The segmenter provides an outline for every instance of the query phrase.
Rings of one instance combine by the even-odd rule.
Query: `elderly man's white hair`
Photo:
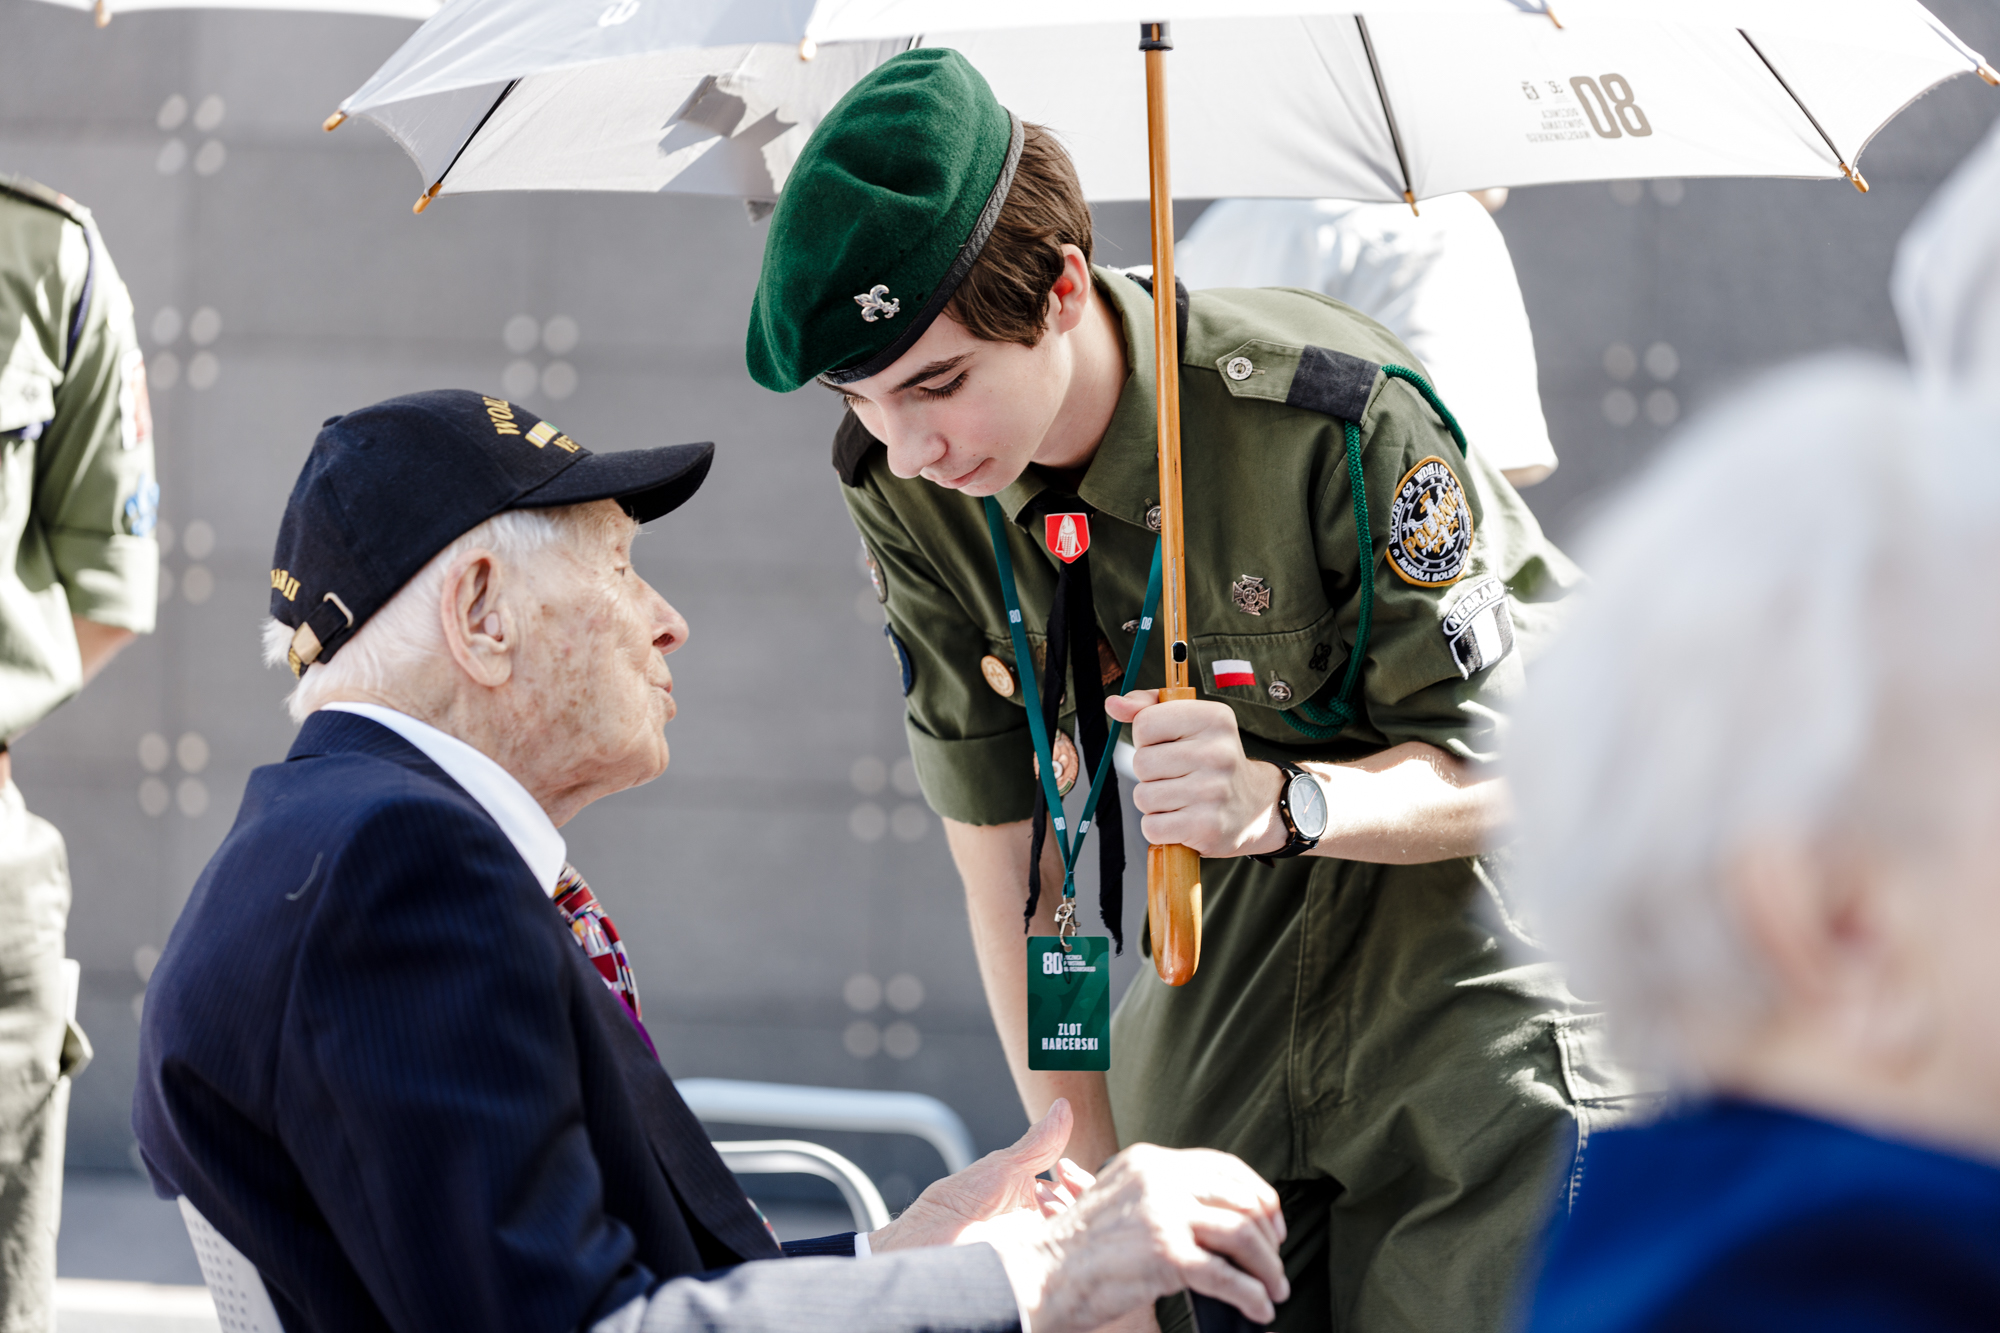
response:
[[[291,717],[298,723],[330,698],[356,688],[379,694],[388,690],[416,664],[445,651],[439,600],[446,571],[464,552],[484,547],[505,560],[520,561],[573,536],[587,520],[587,506],[571,506],[548,509],[512,509],[495,516],[461,535],[431,559],[328,660],[310,665],[284,703]],[[263,627],[263,652],[266,665],[284,665],[294,630],[271,617]]]
[[[1526,928],[1568,965],[1576,993],[1608,1004],[1628,1055],[1688,1088],[1702,1083],[1692,1053],[1708,1038],[1756,1023],[1772,998],[1768,976],[1741,932],[1723,883],[1730,858],[1761,837],[1786,833],[1833,852],[1862,847],[1896,858],[1948,833],[1948,791],[1959,761],[2000,741],[2000,431],[1990,414],[1914,384],[1901,368],[1848,356],[1783,372],[1701,421],[1599,518],[1579,553],[1594,581],[1564,637],[1534,667],[1509,754],[1521,822],[1521,862],[1512,892]]]
[[[1892,293],[1912,365],[1921,377],[2000,394],[2000,123],[1995,126],[1930,200],[1900,241],[1891,282]]]

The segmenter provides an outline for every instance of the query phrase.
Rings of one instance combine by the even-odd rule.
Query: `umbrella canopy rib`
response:
[[[1404,184],[1403,198],[1411,207],[1414,215],[1417,211],[1416,200],[1406,154],[1396,119],[1383,79],[1379,63],[1369,32],[1365,16],[1357,13],[1354,17],[1362,44],[1368,61]]]
[[[1739,33],[1785,92],[1793,101],[1825,143],[1843,172],[1861,193],[1867,193],[1870,187],[1857,170],[1846,162],[1842,153],[1821,123],[1747,31],[1739,28]]]
[[[446,178],[500,106],[521,82],[516,78],[507,83],[458,149],[439,176],[413,206],[413,213],[421,214],[440,190]]]

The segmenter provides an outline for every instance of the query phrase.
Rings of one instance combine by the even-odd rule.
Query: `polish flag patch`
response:
[[[1080,513],[1065,513],[1045,515],[1045,534],[1048,549],[1065,563],[1072,563],[1089,549],[1090,541],[1088,515]]]
[[[1250,662],[1244,660],[1225,659],[1212,662],[1212,672],[1216,688],[1256,685],[1256,677]]]

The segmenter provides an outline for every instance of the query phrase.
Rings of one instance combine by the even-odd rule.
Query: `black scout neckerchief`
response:
[[[1077,694],[1073,702],[1082,752],[1082,766],[1094,772],[1103,762],[1110,741],[1104,710],[1104,685],[1087,548],[1061,564],[1046,635],[1046,661],[1056,664],[1041,680],[1040,698],[1045,734],[1055,735],[1064,691],[1065,663]],[[1122,886],[1125,863],[1122,818],[1099,828],[1100,913],[1118,952],[1122,952]],[[1041,856],[1046,833],[1047,801],[1037,783],[1031,823],[1031,857],[1024,920],[1031,921],[1040,901]],[[1115,767],[1105,778],[1105,793],[1115,809],[1121,801]],[[1056,506],[1083,503],[1066,496]],[[1058,796],[1068,792],[1058,774]]]
[[[1050,678],[1058,684],[1038,690],[1006,537],[1006,522],[999,504],[989,496],[983,501],[1008,618],[1018,678],[1022,681],[1030,732],[1039,766],[1039,802],[1053,822],[1064,867],[1063,902],[1057,911],[1058,935],[1029,938],[1027,954],[1029,1068],[1037,1070],[1108,1070],[1109,982],[1107,937],[1076,936],[1074,871],[1101,797],[1110,777],[1122,724],[1109,723],[1073,841],[1068,833],[1051,745],[1047,700],[1059,700],[1063,662],[1050,643]],[[1161,555],[1157,540],[1138,630],[1128,658],[1122,692],[1133,689],[1160,599]],[[1072,672],[1097,680],[1094,635],[1090,635],[1090,662],[1072,665]],[[1107,925],[1112,900],[1106,897]]]

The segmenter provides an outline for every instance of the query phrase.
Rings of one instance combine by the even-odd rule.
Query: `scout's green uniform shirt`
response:
[[[1192,673],[1205,696],[1230,703],[1250,752],[1351,760],[1404,741],[1427,741],[1475,763],[1496,757],[1504,702],[1522,683],[1522,661],[1552,626],[1577,575],[1509,485],[1472,449],[1467,458],[1411,385],[1378,376],[1360,422],[1376,568],[1361,717],[1334,741],[1317,743],[1282,716],[1304,700],[1329,698],[1343,677],[1359,616],[1356,531],[1341,420],[1286,403],[1304,348],[1322,346],[1381,363],[1414,365],[1409,353],[1375,322],[1318,294],[1278,289],[1199,292],[1193,297],[1182,361],[1182,438]],[[976,825],[1026,820],[1032,807],[1032,754],[1020,692],[1003,699],[984,682],[978,663],[988,653],[1013,662],[1007,622],[980,503],[921,480],[898,480],[851,418],[840,441],[853,481],[844,491],[853,516],[886,581],[888,622],[909,654],[908,737],[926,796],[941,815]],[[1147,517],[1157,501],[1151,299],[1136,282],[1101,268],[1096,280],[1123,320],[1130,375],[1111,422],[1078,490],[1093,508],[1091,568],[1102,633],[1122,660],[1131,647],[1155,538]],[[1472,544],[1459,576],[1444,586],[1419,586],[1394,571],[1387,549],[1399,485],[1424,459],[1442,459],[1463,484]],[[1008,517],[1024,615],[1037,650],[1054,591],[1056,562],[1021,513],[1048,484],[1034,467],[996,497]],[[1469,677],[1462,673],[1446,623],[1461,601],[1490,576],[1501,581],[1510,599],[1514,649]],[[1212,666],[1225,659],[1250,662],[1256,683],[1216,688]],[[1143,666],[1142,687],[1162,683],[1156,652]]]
[[[154,628],[159,553],[152,535],[157,505],[150,411],[130,298],[87,210],[32,182],[0,176],[0,742],[9,741],[77,692],[83,682],[71,616],[144,633]]]
[[[1327,700],[1340,686],[1359,616],[1356,531],[1342,420],[1286,402],[1305,348],[1328,348],[1376,363],[1412,365],[1408,352],[1377,324],[1316,293],[1231,289],[1193,295],[1182,356],[1182,433],[1192,674],[1204,696],[1231,704],[1249,754],[1347,761],[1405,741],[1426,741],[1477,765],[1497,757],[1506,701],[1523,683],[1523,663],[1553,627],[1577,573],[1472,440],[1468,457],[1411,385],[1382,375],[1363,387],[1359,426],[1375,557],[1373,617],[1356,721],[1330,742],[1311,739],[1283,716],[1301,700]],[[1175,991],[1145,971],[1124,1000],[1114,1031],[1112,1085],[1121,1138],[1230,1149],[1272,1180],[1318,1175],[1332,1169],[1313,1143],[1367,1028],[1388,1032],[1391,1016],[1351,987],[1402,978],[1391,992],[1475,984],[1518,999],[1469,1020],[1438,1056],[1474,1063],[1496,1032],[1568,1004],[1560,982],[1547,968],[1508,969],[1494,951],[1495,930],[1466,916],[1505,918],[1490,876],[1468,859],[1401,868],[1301,857],[1267,867],[1246,859],[1206,862],[1204,954],[1196,979]],[[851,418],[840,442],[849,508],[884,579],[889,625],[906,656],[908,742],[928,800],[942,816],[978,825],[1026,820],[1032,807],[1032,755],[1020,690],[1003,699],[981,677],[983,655],[1012,663],[1007,622],[980,502],[920,480],[897,480]],[[1101,632],[1121,659],[1130,649],[1155,537],[1147,518],[1157,499],[1151,297],[1136,282],[1101,268],[1096,281],[1123,321],[1130,377],[1078,492],[1093,507],[1091,569]],[[1459,576],[1444,586],[1421,586],[1398,572],[1388,551],[1399,488],[1428,459],[1442,459],[1462,485],[1472,533]],[[1048,483],[1035,468],[996,497],[1007,514],[1025,620],[1037,628],[1049,618],[1057,565],[1023,512]],[[1465,674],[1451,638],[1454,612],[1490,579],[1504,587],[1513,641],[1491,664]],[[1248,661],[1254,684],[1216,687],[1216,661]],[[1142,687],[1162,683],[1157,651],[1143,664]],[[1269,601],[1238,595],[1245,577],[1258,580]],[[1558,1081],[1553,1038],[1544,1032],[1549,1082]]]

